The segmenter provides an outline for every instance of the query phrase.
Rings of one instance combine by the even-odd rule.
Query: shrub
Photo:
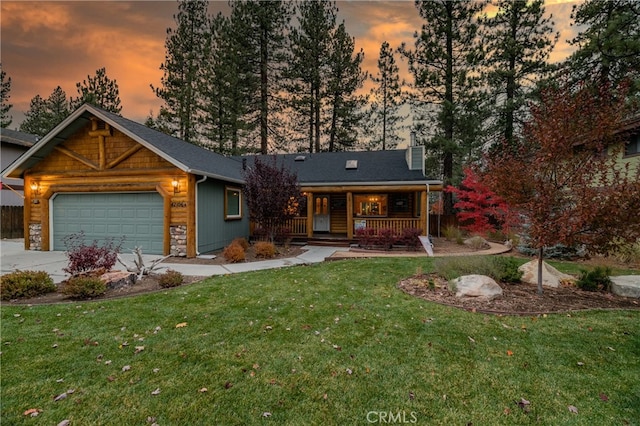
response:
[[[102,246],[98,246],[98,242],[94,240],[91,245],[85,244],[85,239],[84,231],[65,236],[63,240],[66,248],[66,253],[68,260],[68,266],[62,270],[72,276],[77,276],[82,273],[100,269],[110,270],[115,264],[123,242],[125,238],[121,238],[117,243],[111,238],[106,240]]]
[[[224,258],[228,261],[232,263],[236,263],[244,261],[246,257],[245,255],[245,251],[242,246],[236,243],[232,243],[224,249],[223,254]]]
[[[474,236],[464,241],[464,244],[471,248],[472,250],[476,251],[488,248],[490,247],[485,239],[480,236]]]
[[[412,250],[419,250],[422,246],[419,238],[422,234],[422,230],[418,228],[404,228],[402,235],[398,241],[403,244]]]
[[[271,258],[275,257],[276,253],[276,248],[274,244],[269,242],[263,241],[259,241],[254,244],[254,249],[256,257],[261,258]]]
[[[361,228],[356,230],[355,236],[358,241],[358,245],[363,248],[370,248],[377,243],[377,238],[375,229],[370,227]]]
[[[284,245],[288,245],[291,240],[291,230],[287,227],[279,227],[276,231],[274,239],[276,243]]]
[[[590,271],[582,270],[580,275],[575,285],[582,290],[591,291],[609,291],[612,283],[610,278],[611,270],[609,267],[604,267],[598,266]]]
[[[454,279],[464,275],[478,274],[488,276],[499,282],[508,282],[510,283],[519,282],[522,276],[522,272],[518,271],[518,261],[513,258],[490,256],[469,256],[467,257],[452,257],[436,258],[434,261],[434,269],[437,274],[448,280]]]
[[[240,245],[245,251],[249,248],[249,244],[247,240],[245,238],[241,237],[233,240],[231,244],[233,244],[235,243]]]
[[[102,281],[99,277],[93,276],[76,276],[68,279],[61,288],[61,292],[72,297],[83,299],[91,298],[103,295],[106,291],[107,287],[106,283]]]
[[[180,286],[184,282],[184,278],[183,274],[175,270],[169,269],[164,273],[159,276],[158,281],[159,285],[163,288],[168,288]]]
[[[457,241],[460,245],[462,240],[463,242],[463,235],[462,231],[458,228],[454,226],[451,225],[446,227],[443,231],[443,234],[446,240],[451,241]]]
[[[385,228],[378,231],[378,235],[377,242],[386,250],[391,250],[393,246],[398,240],[393,230],[389,228]]]
[[[615,260],[624,264],[640,264],[640,240],[633,244],[618,244],[614,250],[612,250],[608,253],[608,256],[613,257]]]
[[[56,287],[51,277],[45,271],[16,271],[9,274],[3,275],[0,279],[0,298],[3,300],[9,300],[19,298],[29,298],[45,294],[56,291]]]

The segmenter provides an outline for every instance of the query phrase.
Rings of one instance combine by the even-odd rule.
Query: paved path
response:
[[[306,251],[297,257],[242,263],[219,265],[209,265],[163,262],[162,267],[178,271],[187,276],[209,276],[285,267],[294,265],[318,263],[327,260],[370,257],[429,257],[426,252],[385,252],[365,250],[357,251],[343,247],[313,246],[307,245],[302,247]],[[67,259],[63,251],[32,251],[24,250],[24,243],[22,239],[0,241],[0,258],[1,274],[9,273],[18,270],[34,270],[47,272],[57,284],[68,277],[63,271],[67,264]],[[490,243],[492,249],[469,253],[451,254],[452,255],[467,255],[476,254],[480,255],[499,254],[509,250],[503,245]],[[126,263],[133,263],[133,255],[129,253],[124,253],[120,255]],[[159,255],[143,255],[143,260],[147,265]]]

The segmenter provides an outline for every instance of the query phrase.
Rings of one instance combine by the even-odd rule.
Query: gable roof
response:
[[[426,178],[420,170],[410,170],[406,163],[406,150],[387,150],[383,151],[337,152],[282,154],[276,156],[277,166],[283,165],[297,175],[299,184],[303,186],[342,185],[369,185],[438,184],[442,182]],[[275,156],[263,155],[264,156],[250,156],[244,157],[251,163],[257,158],[269,164]]]
[[[31,147],[39,140],[39,136],[19,131],[3,128],[0,131],[0,142],[25,147]]]
[[[89,104],[84,104],[75,111],[33,146],[6,170],[4,175],[8,177],[22,177],[24,171],[34,166],[48,155],[58,145],[87,124],[93,117],[97,117],[123,133],[164,159],[185,172],[214,178],[237,183],[244,183],[240,163],[236,160],[216,153],[155,130]]]

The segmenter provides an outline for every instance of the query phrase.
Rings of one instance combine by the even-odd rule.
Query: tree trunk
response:
[[[543,262],[544,246],[543,246],[539,248],[538,262],[538,266],[537,293],[540,295],[544,294],[543,293],[542,279],[543,269]]]

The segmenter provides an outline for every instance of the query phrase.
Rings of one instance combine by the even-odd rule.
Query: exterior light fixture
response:
[[[171,183],[174,191],[174,195],[179,193],[180,189],[179,188],[179,182],[177,178],[174,178]]]
[[[37,198],[39,194],[39,186],[37,182],[33,181],[30,185],[30,190],[31,188],[33,198],[32,203],[34,204],[38,204],[39,202],[39,200]]]

